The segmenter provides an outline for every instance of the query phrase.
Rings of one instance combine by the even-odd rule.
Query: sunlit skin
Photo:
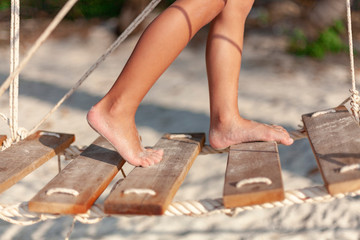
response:
[[[210,103],[210,118],[209,141],[213,148],[222,149],[234,144],[251,141],[275,141],[289,146],[293,141],[285,129],[279,126],[270,126],[245,119],[240,116],[238,108],[238,85],[240,70],[245,20],[253,4],[252,0],[178,0],[168,8],[153,21],[142,35],[124,68],[110,90],[88,113],[87,118],[91,127],[110,142],[125,160],[135,166],[148,167],[161,161],[163,157],[163,149],[146,149],[142,147],[135,123],[135,114],[141,101],[156,81],[175,59],[198,30],[205,25],[211,22],[207,45],[206,61],[209,85]]]

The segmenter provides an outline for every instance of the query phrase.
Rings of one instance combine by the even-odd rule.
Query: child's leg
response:
[[[238,107],[238,83],[240,70],[243,42],[243,37],[245,20],[253,4],[253,0],[228,0],[224,10],[213,20],[209,34],[207,46],[207,67],[209,84],[211,120],[210,124],[209,139],[211,145],[215,148],[224,148],[234,144],[249,141],[276,141],[288,145],[292,144],[293,140],[289,136],[285,129],[279,126],[270,126],[247,120],[240,117]]]
[[[178,0],[158,17],[148,28],[142,36],[123,70],[115,83],[106,96],[89,111],[87,118],[90,125],[99,133],[110,141],[123,158],[131,164],[138,166],[149,166],[160,161],[163,154],[162,150],[156,150],[144,149],[141,145],[135,124],[135,114],[138,107],[143,98],[155,82],[188,43],[189,39],[203,26],[212,20],[223,8],[225,4],[225,0]]]

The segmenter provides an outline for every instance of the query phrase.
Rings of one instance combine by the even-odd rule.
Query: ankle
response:
[[[127,118],[131,117],[135,117],[135,114],[137,109],[136,107],[132,107],[127,103],[121,100],[120,98],[112,99],[108,97],[104,97],[103,99],[94,106],[99,113],[105,114],[109,116],[114,118],[118,118],[122,116],[126,116]]]
[[[211,118],[210,125],[211,129],[216,130],[221,130],[225,128],[231,127],[234,123],[238,123],[240,121],[244,119],[242,118],[241,118],[239,114],[223,114],[225,115],[220,115],[212,116]]]

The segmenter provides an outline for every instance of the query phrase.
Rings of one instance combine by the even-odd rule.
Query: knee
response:
[[[189,13],[194,16],[201,16],[208,17],[209,18],[214,17],[220,13],[225,7],[226,4],[228,0],[178,0],[172,5],[182,8]]]
[[[228,0],[215,0],[215,1],[219,6],[221,9],[222,10],[225,6]]]
[[[251,10],[253,6],[255,0],[223,0],[225,1],[227,6],[235,11],[243,16],[247,16]]]
[[[217,14],[221,12],[225,7],[227,2],[227,0],[216,0],[208,1],[210,0],[205,0],[206,4],[205,2],[206,5],[207,6],[212,9],[212,11],[217,13]],[[204,1],[202,1],[203,2],[204,4]]]

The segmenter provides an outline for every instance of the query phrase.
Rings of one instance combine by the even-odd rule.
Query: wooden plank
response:
[[[105,201],[104,206],[105,213],[114,214],[128,214],[151,215],[162,215],[166,210],[184,179],[194,160],[201,150],[205,139],[205,133],[198,133],[194,134],[181,134],[177,135],[169,134],[163,136],[154,147],[164,149],[164,155],[163,159],[160,163],[147,168],[136,167],[114,190]],[[132,189],[145,192],[145,194],[138,194],[132,193]],[[146,195],[146,192],[151,193]]]
[[[257,204],[262,204],[267,202],[282,201],[284,198],[283,181],[282,183],[281,169],[278,152],[277,145],[275,142],[253,142],[235,145],[230,147],[230,151],[228,157],[223,196],[223,202],[225,207],[229,208],[245,206]]]
[[[333,110],[303,115],[303,120],[308,136],[310,142],[321,173],[323,178],[324,183],[329,193],[333,195],[339,193],[351,192],[360,189],[360,172],[358,168],[350,171],[341,173],[340,170],[345,166],[356,166],[356,164],[360,164],[360,128],[344,105]]]
[[[15,144],[0,153],[0,193],[6,190],[47,161],[57,154],[61,152],[68,147],[75,139],[74,135],[72,134],[55,133],[42,131],[39,131],[27,137],[26,139]]]
[[[38,193],[29,203],[29,210],[36,212],[70,214],[85,213],[92,205],[105,189],[121,168],[125,162],[121,157],[114,149],[111,144],[102,137],[99,137],[79,156],[70,163],[53,179],[42,189]]]
[[[0,135],[0,146],[2,146],[4,141],[6,140],[7,136],[5,135]]]

